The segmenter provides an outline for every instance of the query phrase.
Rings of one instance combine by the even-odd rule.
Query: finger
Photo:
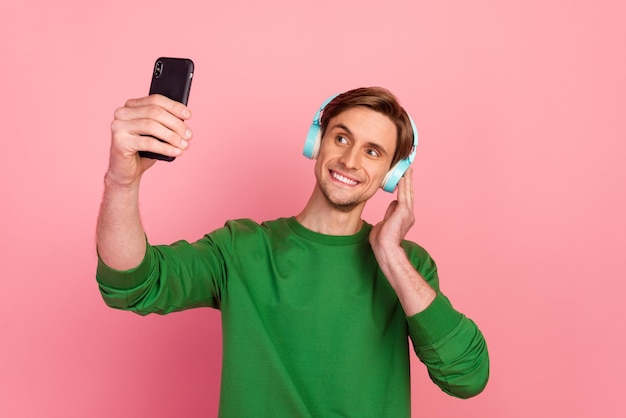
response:
[[[406,178],[408,174],[408,170],[400,179],[398,183],[397,194],[397,199],[400,205],[406,205],[409,203],[409,199],[407,187],[407,180]]]
[[[174,156],[178,155],[189,146],[187,139],[182,137],[170,129],[152,119],[134,119],[129,121],[121,120],[115,120],[112,125],[112,131],[113,141],[116,146],[123,149],[134,151],[152,151],[162,153],[152,149],[155,147],[165,150],[164,154],[170,156]],[[157,138],[165,142],[158,141]]]
[[[191,117],[191,112],[188,107],[181,103],[159,94],[152,95],[136,99],[131,99],[126,102],[125,106],[130,108],[146,106],[158,106],[164,109],[173,115],[181,119],[186,120]]]
[[[157,105],[143,105],[145,106],[125,107],[117,109],[114,114],[114,119],[124,121],[142,121],[139,126],[148,129],[151,125],[147,121],[152,120],[157,122],[164,127],[172,131],[185,140],[191,140],[192,133],[187,124],[164,108]],[[164,140],[167,140],[152,132],[142,132],[139,134],[147,134],[156,136]]]
[[[159,140],[153,137],[149,136],[140,136],[136,142],[137,146],[137,151],[147,151],[163,155],[172,157],[176,157],[180,156],[184,152],[184,148],[174,146],[168,143]]]
[[[386,211],[384,216],[383,221],[388,219],[395,211],[398,205],[398,201],[396,200],[395,200],[391,202]]]
[[[414,195],[412,177],[413,173],[412,168],[409,168],[401,180],[401,190],[399,189],[399,195],[398,197],[400,201],[400,195],[402,195],[402,203],[408,207],[411,212],[413,211]]]

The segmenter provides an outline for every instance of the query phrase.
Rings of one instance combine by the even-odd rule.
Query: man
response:
[[[168,246],[149,246],[140,219],[138,205],[139,179],[155,161],[139,158],[140,149],[177,157],[187,150],[192,135],[185,122],[191,115],[187,107],[158,95],[129,101],[114,113],[110,161],[97,229],[98,265],[97,277],[103,297],[108,305],[142,314],[168,312],[204,306],[222,310],[223,355],[220,417],[410,417],[409,339],[435,384],[450,395],[466,398],[480,393],[488,381],[489,361],[485,341],[476,324],[455,309],[440,291],[435,263],[421,246],[403,239],[414,222],[412,173],[410,168],[398,183],[396,200],[391,203],[382,221],[373,226],[360,219],[366,202],[377,192],[391,168],[411,154],[415,135],[410,118],[391,93],[381,88],[361,88],[338,95],[323,108],[315,168],[316,184],[305,208],[296,216],[258,224],[250,220],[231,221],[194,243],[180,241]]]

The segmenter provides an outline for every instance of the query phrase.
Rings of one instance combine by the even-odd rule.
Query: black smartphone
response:
[[[180,58],[160,57],[155,62],[153,70],[149,94],[160,94],[174,100],[187,105],[194,71],[194,64],[192,60],[187,58]],[[149,158],[171,162],[176,158],[146,151],[140,151],[139,155],[145,158]]]

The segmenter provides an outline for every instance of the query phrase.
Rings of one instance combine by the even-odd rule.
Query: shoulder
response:
[[[217,229],[207,234],[202,238],[196,242],[196,245],[209,247],[225,256],[229,254],[235,256],[243,252],[252,251],[257,252],[264,248],[272,247],[277,242],[282,242],[290,235],[288,223],[287,219],[277,219],[260,223],[252,219],[243,218],[239,219],[228,220],[223,227]]]
[[[415,258],[418,259],[422,259],[431,258],[427,250],[420,245],[412,241],[407,240],[403,240],[401,244],[407,255],[411,259]]]
[[[282,231],[288,228],[288,220],[285,218],[281,218],[260,223],[252,219],[247,218],[228,220],[223,227],[216,230],[208,234],[207,236],[215,239],[222,240],[244,239],[248,237],[270,236],[276,234],[278,231]]]
[[[277,218],[279,219],[265,221],[261,223],[249,218],[238,219],[230,220],[225,223],[224,228],[241,233],[248,233],[269,232],[287,227],[287,218]]]
[[[411,263],[425,278],[436,275],[437,267],[434,260],[427,250],[420,245],[412,241],[404,240],[401,244]]]

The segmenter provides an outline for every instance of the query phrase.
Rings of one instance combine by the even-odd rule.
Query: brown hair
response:
[[[363,106],[383,114],[389,117],[396,127],[397,133],[397,146],[391,166],[392,167],[400,160],[408,157],[412,151],[413,143],[413,130],[407,113],[402,107],[394,95],[386,89],[379,87],[364,87],[348,91],[337,96],[329,103],[324,107],[320,122],[321,126],[321,133],[323,137],[330,120],[331,119],[347,109],[358,106]]]

